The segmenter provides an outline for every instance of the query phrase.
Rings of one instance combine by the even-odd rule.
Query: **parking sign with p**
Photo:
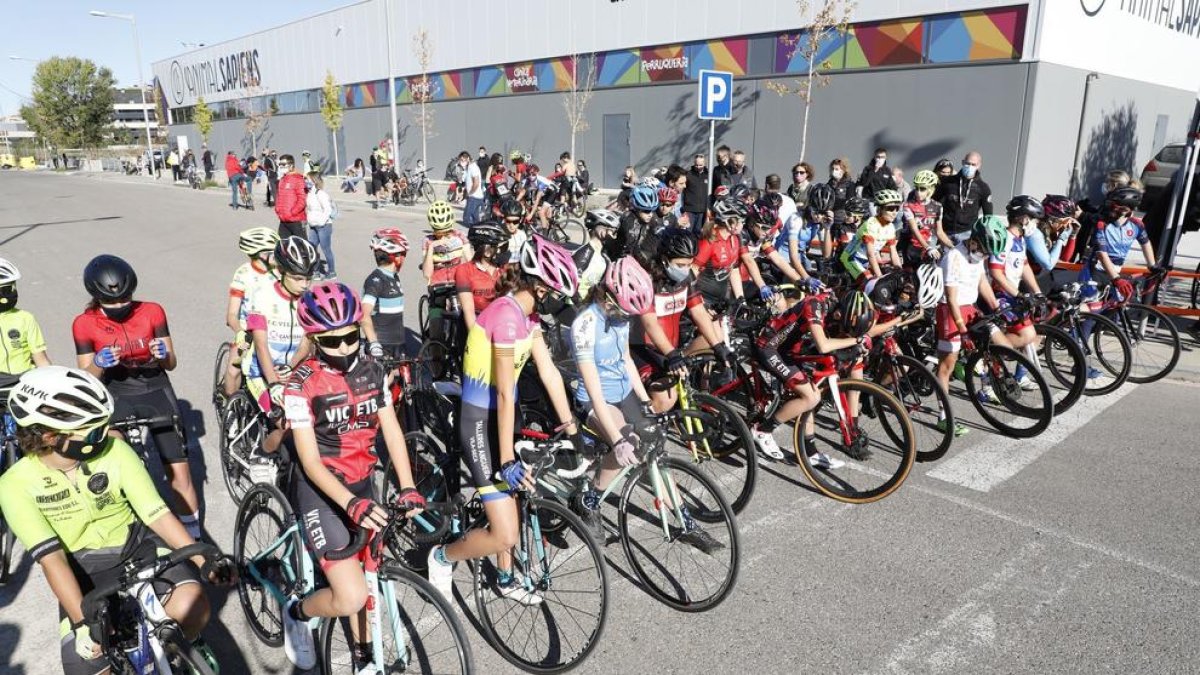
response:
[[[730,120],[732,115],[732,88],[733,76],[731,72],[700,70],[698,81],[698,115],[700,120]]]

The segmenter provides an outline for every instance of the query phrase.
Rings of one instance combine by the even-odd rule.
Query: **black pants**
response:
[[[291,236],[296,236],[307,240],[307,230],[306,223],[302,221],[296,222],[288,222],[280,221],[278,229],[278,233],[281,238],[285,238]]]

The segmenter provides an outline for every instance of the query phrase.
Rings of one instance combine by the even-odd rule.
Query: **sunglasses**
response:
[[[354,330],[347,333],[338,335],[333,335],[327,334],[314,336],[319,346],[328,349],[337,349],[344,345],[352,347],[358,344],[360,338],[358,330]]]
[[[882,207],[882,210],[888,212],[898,212],[900,209],[900,207],[896,205],[892,205],[890,206],[886,206]]]
[[[104,440],[108,433],[109,428],[107,424],[93,429],[84,436],[84,443],[91,445],[98,445]]]
[[[800,176],[801,175],[807,175],[807,171],[797,171],[793,173],[795,174],[794,175]]]

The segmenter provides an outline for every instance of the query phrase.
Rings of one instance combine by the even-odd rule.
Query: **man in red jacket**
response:
[[[306,203],[306,188],[304,175],[296,170],[293,156],[289,154],[280,155],[278,163],[279,178],[274,209],[280,220],[278,231],[280,237],[296,236],[307,239],[305,207]]]
[[[232,150],[227,151],[225,161],[225,168],[227,175],[228,183],[231,189],[231,200],[230,207],[235,210],[239,207],[239,186],[247,180],[246,175],[242,172],[241,164]]]

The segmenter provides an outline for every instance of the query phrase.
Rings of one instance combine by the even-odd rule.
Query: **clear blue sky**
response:
[[[89,59],[112,70],[119,86],[137,86],[138,74],[129,22],[89,16],[90,9],[135,15],[141,44],[143,74],[148,83],[152,78],[150,63],[186,51],[181,42],[211,44],[272,27],[337,7],[353,4],[354,0],[249,0],[230,2],[182,2],[171,0],[5,0],[3,13],[5,26],[0,51],[0,109],[6,115],[18,112],[23,96],[29,96],[35,63],[9,59],[10,55],[40,60],[53,56],[76,56]]]

